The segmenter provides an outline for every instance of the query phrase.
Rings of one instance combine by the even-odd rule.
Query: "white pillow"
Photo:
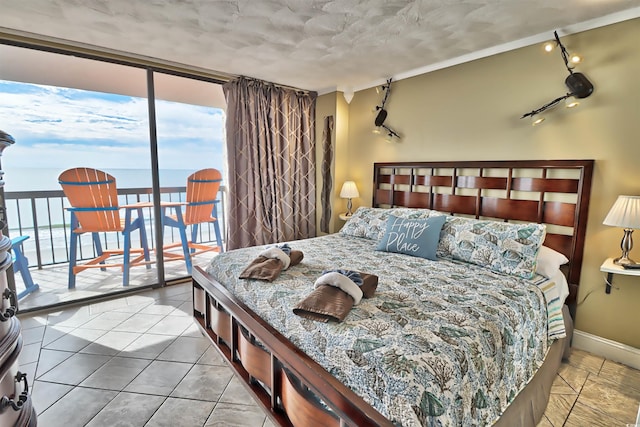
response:
[[[541,246],[537,258],[536,273],[537,273],[551,279],[559,270],[561,265],[563,265],[569,262],[565,255],[550,248],[545,246]]]

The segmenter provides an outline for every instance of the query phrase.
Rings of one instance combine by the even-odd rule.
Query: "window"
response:
[[[152,161],[147,93],[147,69],[0,44],[0,128],[16,138],[16,144],[3,153],[2,168],[5,173],[7,215],[11,236],[28,234],[31,238],[25,244],[24,249],[32,267],[60,266],[68,262],[69,219],[61,197],[50,197],[49,192],[61,192],[57,180],[60,173],[68,168],[89,167],[103,170],[116,178],[121,204],[152,200]],[[216,168],[224,172],[224,102],[220,85],[207,81],[154,72],[154,84],[159,180],[162,191],[186,186],[186,179],[195,169]],[[186,276],[187,272],[182,263],[172,262],[170,266],[139,275],[146,285]],[[146,209],[147,236],[156,247],[154,211],[151,207]],[[163,192],[160,198],[183,198],[184,194]],[[165,242],[179,238],[166,229]],[[205,239],[211,240],[210,232],[201,229]],[[78,288],[83,286],[81,273],[77,276]],[[112,290],[122,290],[122,284],[117,281]],[[86,250],[90,252],[91,240],[87,235]],[[106,245],[120,245],[119,240]],[[204,261],[211,257],[203,254]],[[157,276],[164,270],[164,277]]]

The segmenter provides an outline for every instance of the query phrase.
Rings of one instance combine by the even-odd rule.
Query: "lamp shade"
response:
[[[636,229],[640,229],[640,196],[634,196],[620,195],[610,210],[603,222],[604,225],[614,226],[623,228]]]
[[[354,181],[345,181],[341,189],[340,196],[342,198],[350,199],[359,197],[359,193],[356,185]]]

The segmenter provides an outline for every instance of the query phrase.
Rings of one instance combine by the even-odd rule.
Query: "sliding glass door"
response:
[[[224,173],[223,133],[224,125],[223,95],[220,85],[208,82],[160,73],[154,73],[155,105],[157,132],[157,147],[162,206],[161,211],[164,227],[163,237],[165,277],[168,281],[188,276],[195,265],[204,266],[223,247],[224,229],[224,182],[212,183],[218,179],[212,169]]]
[[[223,170],[223,141],[224,102],[220,85],[151,71],[144,68],[0,44],[0,129],[15,137],[16,144],[4,152],[2,167],[5,173],[5,198],[9,237],[29,236],[20,247],[29,260],[29,270],[39,289],[23,297],[19,303],[21,310],[58,304],[143,286],[149,286],[188,276],[192,258],[201,264],[216,253],[210,252],[195,256],[187,245],[195,240],[206,245],[217,244],[215,229],[209,223],[200,226],[194,240],[190,226],[182,230],[171,221],[187,214],[187,179],[195,171],[205,169]],[[117,201],[101,215],[118,214],[122,229],[88,230],[87,206],[74,206],[58,180],[62,173],[71,169],[81,170],[66,181],[75,180],[82,174],[88,183],[71,183],[69,188],[87,190],[86,200],[95,205],[97,184],[116,187]],[[116,254],[104,262],[116,264],[112,269],[99,264],[86,269],[78,268],[84,263],[112,250]],[[220,191],[218,209],[220,236],[224,236],[223,195]],[[24,287],[23,278],[17,273],[14,286],[19,293]],[[133,249],[128,258],[120,251],[129,246]],[[103,171],[106,175],[90,175],[87,170]],[[147,97],[150,74],[154,83]],[[101,210],[91,205],[91,215]],[[167,263],[158,266],[156,259]]]

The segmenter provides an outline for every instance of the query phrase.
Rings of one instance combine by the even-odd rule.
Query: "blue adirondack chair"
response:
[[[23,243],[30,237],[26,235],[11,238],[11,249],[13,256],[13,263],[14,273],[20,273],[25,286],[24,290],[18,293],[18,300],[39,289],[39,284],[34,283],[28,267],[29,263],[28,259],[25,257],[23,249]]]

